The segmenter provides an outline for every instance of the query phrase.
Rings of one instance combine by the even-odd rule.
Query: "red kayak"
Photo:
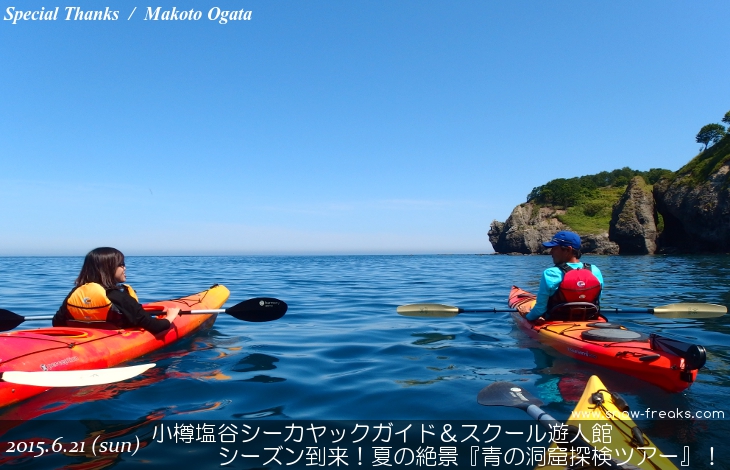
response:
[[[605,367],[629,375],[656,385],[670,392],[680,392],[686,389],[695,381],[698,369],[705,364],[705,352],[703,347],[686,343],[654,334],[648,336],[607,321],[604,317],[589,321],[562,321],[530,322],[520,312],[516,311],[511,314],[520,329],[536,340],[569,357]],[[509,306],[525,313],[535,305],[536,296],[513,285],[509,297]]]
[[[176,318],[171,328],[156,335],[139,328],[109,330],[92,328],[53,327],[29,330],[12,331],[0,334],[0,372],[11,371],[53,371],[98,369],[113,367],[162,348],[213,324],[217,313],[180,315]],[[145,304],[150,307],[159,306],[178,307],[184,310],[195,310],[218,309],[228,299],[229,290],[221,285],[215,285],[208,290],[182,298]],[[0,407],[13,404],[44,392],[48,388],[0,382]]]

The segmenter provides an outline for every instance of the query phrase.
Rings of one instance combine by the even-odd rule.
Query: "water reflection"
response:
[[[415,333],[410,336],[421,338],[411,344],[420,346],[421,345],[434,344],[443,341],[451,341],[456,339],[456,335],[447,335],[439,333]]]
[[[271,370],[276,369],[275,363],[280,361],[278,358],[264,354],[258,353],[253,353],[240,360],[232,369],[235,372],[246,372],[264,370]]]
[[[245,382],[266,383],[270,383],[283,382],[287,379],[265,375],[258,375],[251,378],[243,380],[240,380],[240,382]]]
[[[277,406],[271,408],[254,411],[233,414],[232,417],[238,419],[253,419],[268,418],[278,416],[285,417],[283,412],[284,406]]]
[[[246,373],[244,372],[275,370],[278,367],[274,364],[280,361],[278,358],[266,354],[258,353],[254,353],[246,356],[235,364],[231,370],[235,372]],[[240,382],[267,383],[285,382],[286,378],[277,377],[264,374],[259,374],[249,378],[238,380]]]
[[[498,342],[501,340],[495,337],[483,334],[476,333],[472,333],[467,337],[471,340],[477,342]]]

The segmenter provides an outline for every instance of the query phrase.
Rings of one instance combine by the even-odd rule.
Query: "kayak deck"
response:
[[[606,367],[654,384],[670,392],[680,392],[688,388],[696,378],[697,370],[690,370],[685,363],[685,359],[677,355],[653,349],[647,336],[633,332],[636,340],[596,340],[586,339],[610,326],[603,317],[589,321],[557,321],[531,322],[525,318],[521,312],[528,312],[535,303],[535,295],[513,286],[509,298],[509,306],[519,310],[510,314],[518,327],[532,338],[560,353],[578,360]],[[618,325],[612,327],[629,336],[632,331]]]
[[[615,462],[620,463],[625,467],[647,470],[677,470],[676,466],[666,457],[648,437],[643,434],[631,418],[628,411],[624,412],[617,407],[613,396],[597,376],[592,376],[588,381],[583,393],[566,424],[575,426],[586,441],[601,452],[611,456]],[[577,449],[571,451],[566,444],[553,444],[547,455],[552,457],[552,461],[548,460],[545,465],[536,466],[535,469],[550,470],[566,470],[572,463],[599,464],[591,468],[609,468],[604,462],[587,452],[585,445],[581,453],[581,441],[579,437],[575,442]],[[637,433],[644,442],[636,441]],[[594,394],[598,394],[598,400],[594,399]]]
[[[0,334],[0,371],[55,371],[109,368],[139,357],[164,347],[213,324],[218,314],[179,315],[170,328],[156,335],[139,328],[109,330],[105,329],[66,327],[54,327],[14,331]],[[178,307],[184,310],[201,309],[217,309],[228,299],[229,291],[225,286],[216,285],[207,290],[182,298],[150,303],[144,306]],[[0,407],[13,404],[43,392],[48,388],[0,382]]]

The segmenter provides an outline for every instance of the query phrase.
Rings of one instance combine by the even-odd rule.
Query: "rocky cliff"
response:
[[[494,220],[492,223],[488,234],[490,242],[497,253],[537,254],[547,252],[542,243],[551,239],[554,234],[561,230],[573,230],[558,219],[565,211],[551,207],[541,207],[536,204],[529,202],[515,207],[508,219],[504,223]],[[618,254],[618,248],[616,244],[609,241],[607,232],[596,234],[581,235],[582,241],[582,249],[583,253],[606,254]]]
[[[561,222],[575,220],[565,216],[567,211],[530,202],[517,206],[505,222],[492,221],[488,238],[497,253],[515,253],[532,254],[545,252],[542,242],[550,239],[555,232],[566,229],[576,231],[581,235],[583,253],[608,254],[642,254],[688,252],[730,252],[730,134],[718,143],[704,151],[678,171],[655,182],[652,190],[640,175],[631,179],[622,197],[617,190],[614,202],[606,202],[612,209],[610,222],[606,224],[607,217],[592,225],[591,233],[582,233]],[[569,209],[590,217],[590,204]],[[604,230],[595,228],[607,225]]]
[[[528,254],[539,253],[543,251],[542,242],[550,239],[558,231],[566,229],[565,225],[560,222],[556,217],[561,211],[548,207],[541,207],[529,202],[517,206],[504,223],[493,221],[488,234],[490,242],[497,253],[517,253]]]
[[[608,233],[610,240],[619,245],[619,254],[652,254],[656,251],[657,229],[657,218],[652,191],[641,176],[635,176],[629,183],[624,194],[614,207]]]
[[[730,252],[730,141],[727,137],[718,144],[705,151],[676,173],[673,178],[660,180],[654,187],[653,193],[658,212],[663,216],[664,229],[658,241],[660,252]]]

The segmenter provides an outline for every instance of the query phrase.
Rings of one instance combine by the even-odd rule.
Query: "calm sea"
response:
[[[232,291],[227,307],[252,297],[272,296],[288,302],[289,310],[282,319],[267,323],[246,323],[221,314],[211,329],[136,362],[157,362],[157,366],[143,376],[120,384],[52,391],[17,406],[0,410],[5,421],[32,410],[33,420],[6,432],[2,440],[26,438],[50,420],[86,425],[87,436],[64,436],[64,440],[90,438],[108,421],[123,420],[133,423],[116,434],[130,440],[151,432],[154,423],[191,420],[252,426],[265,421],[339,420],[400,423],[445,420],[482,422],[525,419],[522,410],[479,406],[475,399],[480,389],[496,381],[516,382],[543,400],[543,409],[559,419],[566,419],[589,375],[598,374],[609,388],[622,394],[634,410],[724,411],[726,419],[637,420],[665,454],[676,454],[675,465],[688,458],[691,468],[729,468],[730,450],[725,444],[730,423],[730,316],[706,320],[662,320],[649,315],[625,314],[613,319],[642,332],[659,332],[705,346],[709,357],[695,384],[682,394],[671,394],[627,376],[551,354],[515,328],[508,314],[463,314],[453,318],[425,319],[397,316],[396,306],[420,301],[449,304],[465,308],[504,308],[511,284],[535,291],[539,273],[551,263],[548,256],[451,256],[191,257],[128,257],[127,278],[144,302],[192,294],[220,282]],[[606,282],[602,304],[613,307],[649,307],[678,302],[730,303],[730,256],[694,257],[584,257],[601,268]],[[0,258],[0,307],[23,315],[52,314],[68,292],[83,260],[76,257]],[[198,463],[203,468],[289,468],[285,463],[251,467],[242,456],[231,459],[234,448],[223,451],[220,446],[163,453],[149,440],[135,455],[123,452],[107,458],[68,452],[37,457],[0,454],[0,461],[14,464],[18,468],[129,468],[143,465]],[[23,324],[23,328],[47,326],[49,321]]]

